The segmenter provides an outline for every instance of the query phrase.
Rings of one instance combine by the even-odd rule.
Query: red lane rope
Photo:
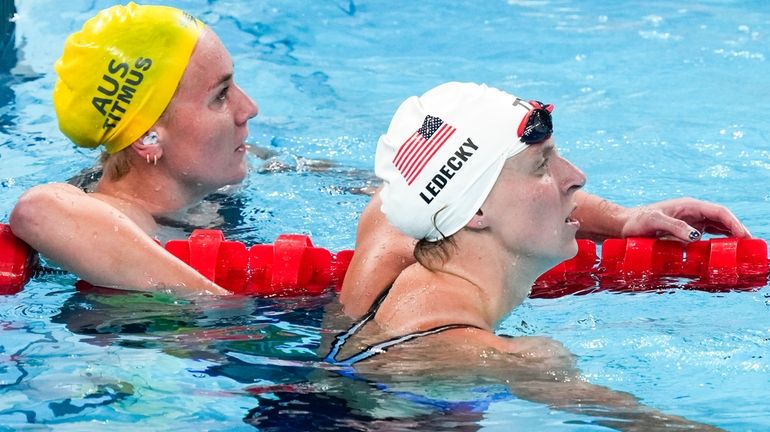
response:
[[[536,280],[531,296],[550,298],[599,290],[634,291],[658,288],[661,278],[687,278],[692,280],[685,287],[714,291],[760,287],[767,284],[768,266],[768,246],[762,239],[717,238],[685,244],[679,242],[646,238],[606,239],[602,244],[601,259],[597,255],[597,245],[592,241],[578,240],[578,252],[575,257],[552,268]],[[226,240],[220,230],[195,230],[187,240],[169,241],[164,248],[212,281],[234,293],[244,295],[274,296],[319,295],[331,286],[338,292],[354,253],[351,249],[335,253],[315,246],[307,235],[281,234],[273,244],[259,244],[249,247],[239,242]],[[8,225],[0,224],[0,294],[13,294],[21,290],[36,269],[36,252],[12,234]]]

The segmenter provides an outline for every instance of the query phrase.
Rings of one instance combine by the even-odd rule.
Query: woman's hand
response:
[[[712,203],[691,198],[679,198],[659,202],[639,207],[625,209],[625,222],[622,227],[621,237],[672,237],[685,242],[698,241],[703,233],[717,234],[741,238],[750,238],[751,234],[731,212],[726,207]]]

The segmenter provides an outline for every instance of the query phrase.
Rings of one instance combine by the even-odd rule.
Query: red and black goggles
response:
[[[523,143],[530,144],[538,143],[546,140],[553,134],[553,127],[551,113],[555,107],[551,104],[547,104],[534,100],[528,101],[532,108],[526,114],[522,120],[517,131],[518,136]]]

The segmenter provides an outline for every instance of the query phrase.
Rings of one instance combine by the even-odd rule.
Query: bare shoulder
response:
[[[27,226],[36,230],[43,226],[54,226],[63,218],[73,218],[81,220],[85,217],[104,220],[127,219],[136,224],[145,232],[155,231],[156,225],[151,214],[140,206],[125,200],[105,194],[95,193],[87,193],[72,185],[64,183],[49,183],[32,187],[21,196],[11,215],[11,224],[14,229],[22,230]]]
[[[475,328],[456,328],[408,342],[388,350],[387,355],[377,356],[357,366],[366,370],[403,372],[403,370],[422,371],[437,376],[457,376],[468,374],[498,378],[505,381],[530,382],[578,377],[574,356],[559,342],[546,337],[529,337],[507,338],[498,336],[491,332]]]
[[[483,359],[485,364],[488,368],[495,369],[495,365],[510,372],[512,369],[527,370],[531,372],[550,370],[569,371],[574,371],[575,365],[574,355],[560,342],[547,337],[536,336],[506,337],[499,336],[491,332],[479,329],[461,329],[450,331],[455,334],[446,335],[453,338],[452,345],[458,346],[458,351],[462,351],[476,359]]]
[[[63,183],[51,183],[34,186],[23,193],[17,202],[10,216],[10,223],[17,236],[19,231],[40,222],[41,215],[56,212],[59,208],[63,214],[68,204],[86,198],[85,192],[71,185]]]
[[[547,337],[537,336],[503,337],[490,332],[478,329],[468,329],[467,331],[471,333],[474,341],[478,346],[492,348],[501,353],[510,354],[523,358],[538,359],[561,357],[568,357],[572,355],[560,342]]]
[[[50,195],[60,195],[62,194],[70,196],[87,196],[87,194],[82,190],[70,184],[64,183],[47,183],[34,186],[26,191],[22,196],[20,202],[31,197],[34,197]]]
[[[357,232],[355,253],[346,274],[340,296],[340,300],[345,307],[345,313],[354,317],[359,316],[366,312],[380,293],[394,281],[401,271],[414,262],[412,254],[414,247],[415,241],[399,231],[387,222],[385,215],[380,210],[379,194],[375,194],[364,210],[359,220]]]
[[[512,338],[507,338],[496,336],[501,342],[503,352],[518,355],[527,358],[537,358],[541,359],[545,358],[566,357],[571,357],[572,355],[561,342],[555,340],[547,337],[531,336],[524,336]]]

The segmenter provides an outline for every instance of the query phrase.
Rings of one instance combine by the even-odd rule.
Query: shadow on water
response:
[[[15,42],[16,25],[14,17],[16,12],[15,4],[13,0],[0,0],[0,132],[5,133],[15,128],[15,112],[13,105],[15,98],[15,94],[11,86],[15,80],[11,72],[16,65],[17,61],[17,56]]]
[[[2,0],[0,3],[0,73],[8,73],[16,64],[16,59],[15,36],[16,26],[14,16],[16,13],[16,8],[13,0]]]
[[[346,399],[321,392],[313,393],[294,393],[284,397],[261,398],[259,406],[250,410],[244,421],[262,431],[287,431],[308,430],[310,424],[312,430],[325,431],[364,431],[377,430],[400,431],[439,431],[443,430],[462,431],[475,431],[479,429],[477,422],[481,419],[480,413],[469,411],[449,411],[437,410],[427,413],[403,418],[393,417],[377,418],[363,412],[351,408]]]
[[[16,107],[16,94],[14,87],[18,84],[39,79],[44,76],[18,66],[24,55],[22,46],[17,47],[16,34],[16,7],[13,0],[0,0],[0,134],[13,137],[18,136],[17,125],[18,113]],[[27,140],[6,139],[0,142],[0,146],[12,148],[25,144]]]
[[[482,414],[476,410],[449,404],[445,406],[428,405],[403,398],[380,385],[340,373],[322,362],[317,353],[321,344],[324,306],[334,298],[333,293],[318,297],[282,299],[238,298],[186,301],[166,294],[132,293],[114,290],[79,290],[66,300],[51,322],[64,325],[71,332],[85,337],[80,341],[101,347],[140,350],[155,350],[174,357],[196,361],[204,360],[213,364],[197,369],[193,366],[187,371],[194,376],[224,377],[242,384],[242,394],[254,397],[254,406],[243,411],[243,422],[264,431],[305,430],[311,424],[313,430],[337,431],[382,429],[395,430],[476,430]],[[104,393],[115,397],[96,400],[102,405],[133,397],[127,389],[105,389]],[[70,413],[63,405],[61,415]],[[83,411],[92,408],[83,404]]]

